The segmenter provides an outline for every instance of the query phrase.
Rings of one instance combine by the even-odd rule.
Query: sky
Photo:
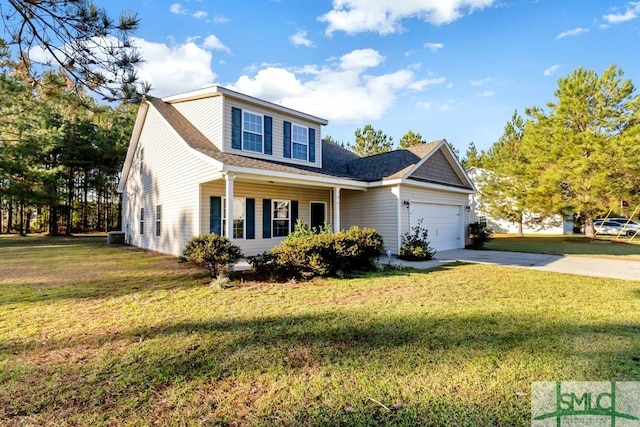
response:
[[[139,76],[153,85],[153,96],[163,97],[216,84],[329,120],[322,133],[340,141],[353,142],[355,130],[369,124],[391,137],[396,144],[408,130],[419,133],[428,141],[446,138],[464,155],[470,142],[486,151],[500,136],[515,110],[524,116],[524,109],[553,102],[558,80],[581,66],[600,73],[614,63],[636,84],[640,86],[640,2],[587,0],[214,0],[94,0],[114,17],[124,11],[136,13],[142,21],[134,39],[146,62],[139,71]]]

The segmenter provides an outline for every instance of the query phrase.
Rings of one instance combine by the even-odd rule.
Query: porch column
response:
[[[333,228],[334,232],[340,231],[340,187],[333,187],[333,212],[334,216],[333,221]]]
[[[231,241],[233,241],[233,227],[234,185],[235,174],[227,172],[224,173],[225,183],[225,203],[226,213],[225,222],[226,220],[225,229],[225,233],[227,238]]]

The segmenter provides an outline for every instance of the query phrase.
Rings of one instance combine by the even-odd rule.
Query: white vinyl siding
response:
[[[219,149],[223,151],[223,97],[219,96],[189,101],[172,103],[171,105],[190,121],[205,136]],[[229,121],[229,127],[231,122]]]
[[[394,253],[397,253],[398,239],[398,198],[393,192],[394,187],[388,186],[369,189],[365,192],[344,190],[341,191],[341,229],[347,229],[353,226],[370,227],[377,229],[383,238],[384,242],[385,248],[391,248]]]
[[[270,155],[259,152],[243,151],[241,152],[244,156],[261,158],[270,160],[303,165],[321,167],[322,163],[321,150],[321,126],[317,123],[300,120],[300,117],[282,114],[279,110],[261,109],[254,105],[242,102],[229,98],[225,98],[224,105],[224,133],[223,137],[224,145],[222,151],[240,153],[239,149],[234,151],[231,147],[232,123],[231,115],[232,107],[240,108],[244,112],[246,110],[251,112],[268,116],[272,118],[272,154]],[[303,127],[307,127],[307,141],[308,139],[308,128],[315,129],[315,163],[310,163],[307,156],[304,160],[293,158],[285,158],[283,150],[284,126],[284,121],[295,123],[299,126]]]
[[[144,126],[140,136],[140,143],[145,146],[144,157],[145,169],[143,173],[139,172],[140,164],[138,157],[134,158],[123,193],[122,209],[124,229],[127,234],[127,241],[132,245],[164,253],[180,256],[188,240],[199,232],[199,181],[213,178],[216,171],[212,163],[207,162],[185,145],[153,107],[149,107]],[[162,202],[162,236],[156,237],[154,232],[155,207]],[[136,232],[141,208],[145,208],[145,232],[142,236]]]

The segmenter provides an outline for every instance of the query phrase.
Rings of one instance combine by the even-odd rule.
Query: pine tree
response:
[[[347,148],[362,157],[391,151],[392,141],[392,137],[388,137],[382,130],[375,130],[370,124],[366,124],[363,129],[358,128],[355,132],[355,141],[354,145],[349,145]]]
[[[505,126],[503,134],[500,138],[489,150],[483,159],[483,165],[487,170],[486,175],[480,179],[477,186],[480,194],[480,209],[490,216],[517,223],[519,235],[523,237],[523,225],[529,205],[528,195],[531,184],[531,178],[528,173],[528,161],[522,151],[522,142],[524,135],[525,124],[523,118],[515,111],[511,119]]]
[[[482,167],[482,164],[485,153],[484,151],[478,152],[474,142],[470,142],[464,157],[461,161],[462,166],[467,169],[474,167]]]
[[[415,133],[410,129],[405,135],[403,135],[399,142],[398,148],[403,149],[414,146],[422,144],[426,142],[423,138],[420,133]]]
[[[523,147],[537,181],[530,198],[539,210],[549,212],[573,211],[584,220],[586,236],[594,236],[593,219],[607,213],[610,208],[618,208],[623,200],[634,206],[638,204],[638,190],[640,186],[640,100],[631,81],[623,79],[623,71],[612,65],[599,76],[594,70],[579,68],[566,77],[560,78],[555,92],[556,102],[549,103],[546,111],[536,106],[526,111],[532,120],[527,124]]]
[[[136,68],[143,60],[131,40],[131,36],[139,24],[139,20],[135,14],[122,13],[117,21],[108,16],[104,9],[96,7],[92,0],[7,0],[0,8],[5,26],[5,33],[9,35],[8,44],[16,46],[24,71],[30,75],[33,82],[39,82],[46,71],[53,69],[63,69],[71,84],[85,87],[101,95],[107,100],[138,100],[139,94],[148,92],[150,88],[148,84],[137,81]],[[41,55],[35,56],[31,52],[41,50]]]

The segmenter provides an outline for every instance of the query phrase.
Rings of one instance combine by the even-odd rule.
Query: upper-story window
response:
[[[232,115],[231,117],[232,121],[231,148],[256,153],[272,154],[272,118],[258,113],[241,109],[236,107],[231,108]]]
[[[242,149],[248,151],[263,152],[263,116],[246,111],[243,111],[243,128]]]
[[[315,163],[315,159],[316,133],[314,128],[302,126],[288,121],[283,121],[283,157]]]
[[[292,124],[292,158],[307,161],[308,159],[308,128],[294,124]]]

